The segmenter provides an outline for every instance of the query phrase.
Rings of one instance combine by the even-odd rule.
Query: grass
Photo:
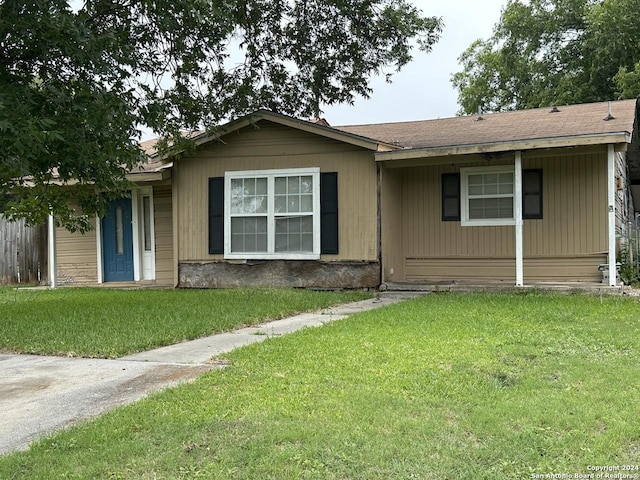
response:
[[[278,319],[300,312],[324,308],[334,304],[369,298],[370,294],[362,292],[324,292],[287,289],[173,290],[120,290],[89,288],[75,288],[51,290],[19,290],[0,287],[0,351],[36,354],[113,358],[244,326],[257,324],[266,319]]]
[[[315,329],[308,329],[237,350],[225,356],[231,364],[224,370],[207,373],[193,383],[174,388],[33,444],[29,451],[0,458],[0,478],[220,479],[521,479],[548,475],[588,475],[590,465],[638,465],[640,457],[640,381],[640,304],[636,299],[536,294],[521,295],[491,294],[435,294],[365,313]]]

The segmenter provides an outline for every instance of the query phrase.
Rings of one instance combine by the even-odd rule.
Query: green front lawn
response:
[[[196,479],[528,479],[556,475],[596,474],[588,466],[637,466],[640,460],[640,304],[636,299],[534,294],[523,295],[489,294],[435,294],[353,316],[348,319],[248,346],[225,355],[230,364],[226,369],[205,374],[195,382],[174,388],[34,444],[29,451],[0,458],[0,478],[15,479]]]
[[[118,290],[98,288],[65,288],[54,290],[18,290],[0,287],[0,351],[36,354],[114,358],[137,352],[259,323],[266,320],[282,318],[296,313],[324,308],[335,304],[370,298],[371,294],[360,292],[323,292],[289,289],[170,290]]]

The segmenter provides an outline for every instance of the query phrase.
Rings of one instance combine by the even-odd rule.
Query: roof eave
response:
[[[156,182],[165,180],[171,177],[171,170],[164,170],[157,172],[148,172],[130,173],[126,175],[126,179],[134,183],[149,182]]]
[[[239,119],[228,123],[218,132],[214,134],[207,134],[203,133],[192,138],[197,147],[208,142],[222,139],[224,136],[248,126],[255,125],[258,121],[263,120],[271,121],[275,123],[349,144],[376,152],[381,151],[388,151],[397,149],[401,147],[358,135],[341,131],[334,128],[325,126],[264,110],[260,110],[254,113],[249,114]],[[174,152],[160,156],[156,152],[148,156],[157,161],[161,161],[174,156],[181,152]]]
[[[134,171],[127,173],[126,178],[130,181],[135,183],[142,182],[149,182],[162,181],[167,179],[171,177],[171,168],[174,164],[171,162],[160,166],[152,170],[146,170]]]
[[[564,137],[556,137],[484,143],[465,145],[456,145],[436,147],[403,149],[385,152],[376,152],[375,157],[376,161],[381,162],[400,160],[466,155],[512,151],[520,151],[540,149],[585,146],[611,144],[631,143],[632,139],[631,132],[618,132],[599,134],[580,135]]]

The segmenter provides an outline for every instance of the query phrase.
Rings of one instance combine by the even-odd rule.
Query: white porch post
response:
[[[616,190],[615,181],[615,157],[614,146],[610,144],[608,147],[608,173],[607,178],[608,200],[608,258],[609,280],[609,286],[616,286],[617,282],[616,255],[616,224],[615,201],[615,194]]]
[[[524,286],[523,273],[523,230],[522,207],[522,164],[521,151],[516,151],[515,156],[514,196],[515,235],[516,265],[516,286]]]
[[[97,271],[97,283],[102,284],[104,280],[103,265],[102,235],[102,219],[96,214],[95,221],[96,243],[96,251],[97,259],[96,257]]]
[[[56,288],[57,284],[56,271],[56,260],[55,237],[55,225],[54,218],[51,213],[48,218],[48,265],[49,283],[51,288]]]

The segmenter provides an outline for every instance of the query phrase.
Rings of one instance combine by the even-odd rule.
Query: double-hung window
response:
[[[514,216],[514,166],[496,166],[494,167],[472,168],[461,168],[461,224],[468,226],[512,225],[515,223]]]
[[[224,250],[225,258],[234,259],[318,259],[320,255],[320,175],[319,168],[303,168],[299,169],[229,172],[225,173],[225,202],[224,227],[225,239]]]

